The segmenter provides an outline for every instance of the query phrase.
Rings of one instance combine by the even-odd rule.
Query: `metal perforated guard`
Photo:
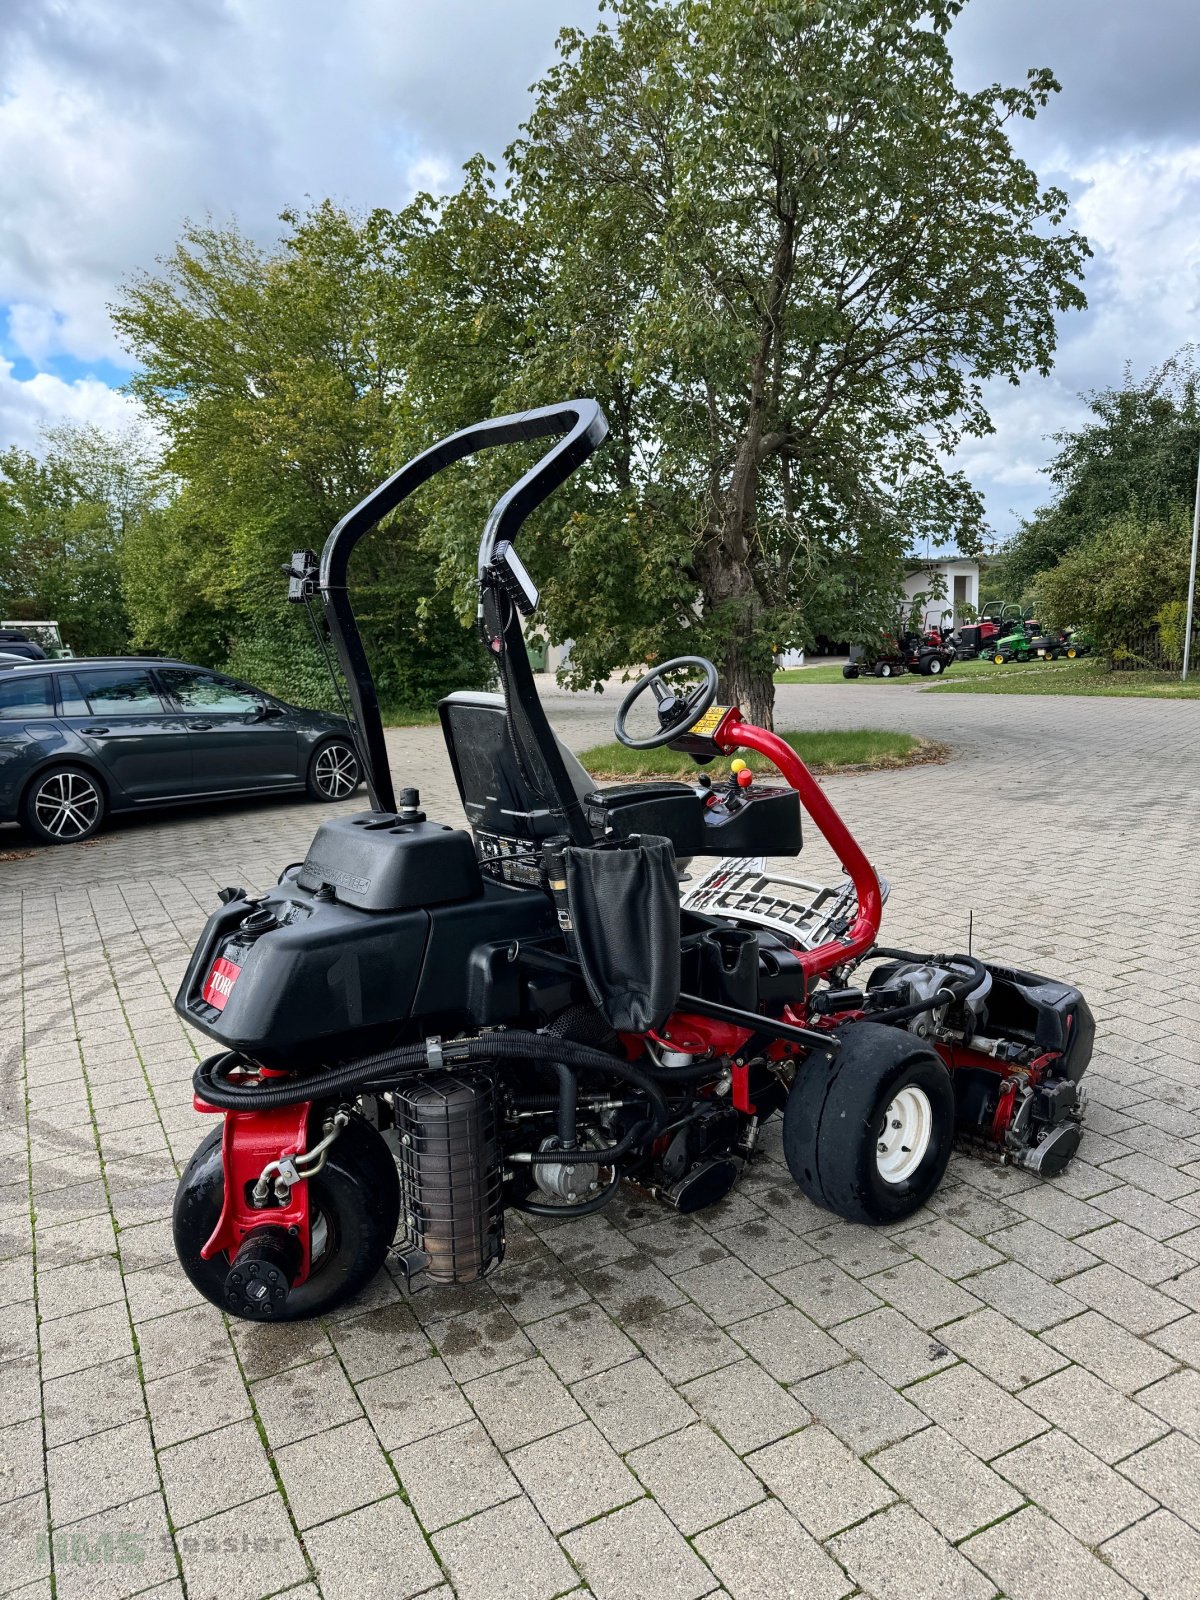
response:
[[[822,885],[768,870],[763,857],[729,859],[714,866],[681,896],[681,906],[686,910],[770,929],[797,943],[803,949],[813,949],[843,934],[854,919],[857,903],[854,885],[848,878],[835,885]],[[884,901],[888,894],[888,884],[879,880]]]

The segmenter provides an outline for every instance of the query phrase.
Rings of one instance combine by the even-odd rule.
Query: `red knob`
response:
[[[736,774],[737,784],[742,788],[748,787],[753,782],[753,774],[749,768],[744,768]]]

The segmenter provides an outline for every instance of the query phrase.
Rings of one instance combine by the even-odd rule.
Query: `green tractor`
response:
[[[1062,634],[1043,629],[1039,623],[1030,617],[1025,617],[994,641],[989,648],[990,659],[998,666],[1014,661],[1025,662],[1040,659],[1054,661],[1068,649]]]

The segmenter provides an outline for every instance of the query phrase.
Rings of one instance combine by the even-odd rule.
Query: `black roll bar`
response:
[[[524,520],[592,454],[608,433],[607,420],[595,399],[579,399],[483,421],[448,436],[410,460],[343,517],[329,535],[320,558],[318,586],[349,691],[373,806],[394,812],[395,801],[377,693],[347,589],[348,560],[358,541],[418,488],[448,466],[488,448],[558,435],[558,442],[497,501],[486,522],[479,550],[479,571],[482,579],[498,541],[513,541]],[[512,643],[512,630],[506,629],[506,642]]]

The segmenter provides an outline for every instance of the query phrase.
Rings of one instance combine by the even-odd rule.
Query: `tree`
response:
[[[65,640],[79,653],[102,653],[126,649],[129,641],[129,623],[121,587],[120,554],[122,542],[154,502],[159,490],[152,444],[134,430],[112,438],[93,428],[59,427],[46,432],[46,451],[40,458],[13,446],[0,454],[0,613],[7,617],[58,620]]]
[[[1196,485],[1197,457],[1200,446],[1200,406],[1197,395],[1196,347],[1189,345],[1138,382],[1127,364],[1122,384],[1087,395],[1093,418],[1079,429],[1054,434],[1059,450],[1047,472],[1057,491],[1054,501],[1024,524],[1003,554],[994,577],[1008,599],[1020,599],[1035,586],[1037,578],[1115,519],[1133,517],[1143,522],[1163,521],[1192,506]]]
[[[946,37],[961,0],[606,0],[610,23],[561,35],[559,61],[537,88],[534,113],[507,155],[512,179],[498,194],[483,163],[473,165],[462,193],[440,206],[426,200],[408,218],[424,252],[456,269],[445,298],[430,297],[431,335],[413,361],[414,392],[442,398],[467,382],[439,377],[465,353],[476,393],[512,409],[580,391],[599,395],[615,435],[562,513],[540,519],[532,560],[555,574],[545,593],[552,636],[574,638],[573,681],[584,684],[645,656],[704,649],[720,662],[727,692],[760,721],[771,721],[773,652],[823,631],[845,637],[863,592],[895,594],[904,547],[926,535],[973,550],[982,521],[978,496],[944,461],[964,434],[988,432],[983,380],[1050,369],[1057,313],[1085,304],[1077,283],[1088,246],[1063,226],[1067,200],[1014,156],[1006,123],[1035,116],[1058,87],[1047,70],[1032,71],[1023,88],[957,89]],[[497,268],[518,255],[511,277]]]
[[[1130,511],[1113,519],[1069,550],[1055,566],[1039,575],[1035,585],[1040,617],[1050,626],[1075,625],[1092,636],[1099,649],[1111,655],[1124,651],[1143,653],[1156,627],[1166,628],[1165,655],[1182,654],[1183,622],[1172,609],[1186,592],[1190,558],[1191,521],[1184,508],[1176,508],[1168,517],[1142,518]]]
[[[304,214],[284,213],[286,232],[277,250],[262,250],[232,227],[190,224],[159,274],[142,274],[125,287],[113,321],[141,366],[130,385],[165,437],[165,466],[175,483],[175,496],[137,529],[125,552],[126,587],[138,641],[223,664],[278,692],[320,703],[330,694],[322,664],[301,616],[287,608],[281,566],[296,548],[320,548],[333,525],[392,469],[403,422],[407,335],[407,271],[389,213],[359,218],[326,202]],[[356,597],[381,696],[393,706],[427,701],[447,688],[481,681],[483,652],[457,613],[422,525],[411,514],[363,542],[355,561]]]

